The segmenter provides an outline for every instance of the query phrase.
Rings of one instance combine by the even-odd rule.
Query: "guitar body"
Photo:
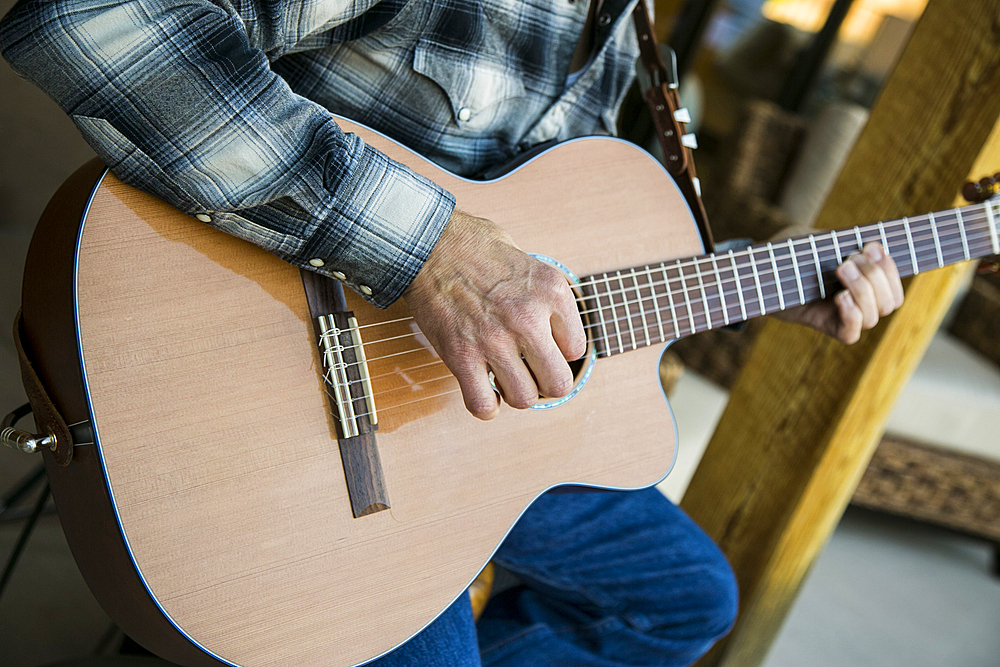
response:
[[[76,447],[73,461],[64,468],[46,456],[56,502],[74,554],[97,599],[126,632],[163,657],[184,665],[356,665],[386,653],[416,633],[465,591],[526,507],[547,488],[566,483],[628,489],[650,486],[664,477],[673,463],[677,434],[658,383],[658,346],[597,360],[586,384],[574,398],[553,409],[518,411],[505,406],[495,420],[481,423],[466,412],[457,383],[415,329],[403,301],[380,312],[349,291],[348,302],[362,328],[378,413],[377,444],[391,509],[353,518],[319,354],[299,272],[263,250],[210,228],[104,173],[89,198],[84,195],[101,172],[91,164],[71,180],[43,216],[29,255],[24,302],[24,339],[67,423],[91,419],[98,443]],[[554,257],[580,276],[702,252],[701,240],[683,198],[665,171],[645,153],[617,139],[592,138],[556,146],[499,180],[483,183],[457,178],[386,138],[344,121],[347,130],[455,193],[459,208],[503,225],[523,250]]]

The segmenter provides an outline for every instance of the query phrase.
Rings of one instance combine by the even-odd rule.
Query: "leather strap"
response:
[[[69,428],[48,394],[22,344],[23,328],[22,314],[19,310],[15,322],[13,335],[20,365],[23,385],[32,408],[36,427],[40,430],[56,437],[56,447],[52,452],[54,460],[62,466],[68,465],[72,461],[74,448]]]
[[[696,181],[697,177],[690,149],[683,145],[681,139],[685,132],[684,124],[677,120],[675,113],[680,107],[673,70],[668,70],[664,62],[655,36],[645,0],[640,0],[633,11],[633,15],[640,52],[640,59],[650,84],[643,95],[651,114],[658,141],[663,151],[665,167],[674,179],[685,198],[698,226],[707,250],[711,252],[714,248],[714,241]]]

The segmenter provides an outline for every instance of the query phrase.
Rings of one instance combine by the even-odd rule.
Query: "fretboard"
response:
[[[870,242],[877,241],[889,252],[903,277],[966,260],[1000,254],[998,202],[987,202],[946,211],[829,232],[821,232],[782,241],[753,245],[742,250],[691,257],[590,276],[581,280],[588,334],[600,356],[608,356],[739,322],[825,298],[841,287],[833,274],[838,264]]]

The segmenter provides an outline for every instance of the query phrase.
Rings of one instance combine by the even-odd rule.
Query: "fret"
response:
[[[887,237],[885,231],[884,225],[882,221],[879,221],[877,225],[879,230],[880,236],[884,251],[891,256],[891,251]]]
[[[821,265],[819,257],[819,253],[816,245],[814,235],[810,233],[809,238],[814,259],[817,279],[819,283],[819,287],[822,299],[826,298],[825,282],[822,273]]]
[[[622,276],[620,271],[617,271],[616,273],[622,297],[622,304],[625,310],[627,324],[631,341],[631,349],[636,349],[635,333],[633,327],[631,311],[629,304],[628,296],[623,281]]]
[[[706,319],[707,327],[710,331],[713,327],[708,301],[702,274],[700,268],[700,260],[695,259],[695,268],[700,290],[702,295],[703,306]]]
[[[661,264],[668,300],[673,326],[674,339],[681,337],[676,310],[670,285],[670,281],[667,272],[667,268],[665,264]]]
[[[724,325],[727,326],[730,324],[728,312],[728,307],[725,298],[725,286],[718,265],[715,252],[710,255],[713,266],[713,268],[718,280],[719,296],[723,314]]]
[[[611,347],[610,334],[607,327],[607,320],[604,314],[604,307],[600,300],[600,295],[598,295],[598,314],[603,332],[603,337],[605,344],[605,353],[610,356],[611,352]],[[594,280],[595,292],[597,292],[597,285],[599,284],[596,279]],[[605,273],[605,286],[610,292],[610,287],[607,283]],[[614,311],[612,306],[611,318],[614,318]],[[611,303],[611,298],[609,294],[608,298]]]
[[[790,255],[792,259],[793,268],[795,276],[798,291],[799,303],[800,305],[806,302],[803,285],[802,283],[795,245],[793,240],[789,238],[788,244]]]
[[[696,327],[694,318],[692,305],[686,284],[686,280],[684,276],[681,260],[678,259],[676,263],[681,283],[681,287],[684,294],[687,310],[690,328],[690,332],[693,333],[696,331]]]
[[[956,216],[958,223],[963,249],[964,257],[967,261],[971,259],[967,237],[961,209],[955,209]]]
[[[831,236],[833,242],[835,253],[837,258],[837,262],[838,266],[843,263],[843,259],[839,245],[838,238],[838,232],[834,231]]]
[[[737,267],[733,250],[732,249],[728,252],[734,276],[734,281],[736,285],[742,321],[746,321],[748,318],[744,299],[743,290],[740,279],[739,272]]]
[[[860,253],[864,245],[861,232],[859,227],[855,225],[854,229],[856,237],[857,245],[857,249]]]
[[[780,273],[776,262],[776,258],[773,249],[772,243],[768,241],[767,247],[774,273],[775,281],[779,303],[779,310],[785,310],[785,305],[783,292],[783,288],[781,284]]]
[[[913,242],[910,228],[908,218],[904,217],[903,222],[909,248],[913,271],[913,275],[919,274],[919,267]]]
[[[933,213],[929,213],[928,216],[938,261],[938,267],[940,268],[945,265],[935,218],[934,217]]]
[[[753,248],[748,248],[750,259],[750,265],[752,269],[757,294],[759,302],[760,312],[762,316],[766,311],[764,298],[756,263],[756,260]]]
[[[994,216],[993,205],[991,201],[986,201],[984,204],[987,215],[992,245],[992,250],[993,254],[1000,254],[1000,237],[998,237],[997,225]]]
[[[646,319],[645,309],[643,305],[643,297],[639,286],[635,270],[633,267],[630,271],[633,282],[638,298],[638,305],[646,347],[651,345],[649,334],[649,330]]]
[[[653,283],[651,271],[648,265],[646,265],[645,269],[648,285],[651,291],[653,306],[656,318],[660,342],[667,340],[664,331],[657,296],[656,288]]]
[[[607,290],[607,295],[611,305],[612,323],[614,327],[615,333],[618,343],[619,352],[624,352],[624,345],[620,328],[618,323],[617,312],[617,308],[614,301],[613,290],[611,287],[610,280],[605,272],[603,275]],[[609,355],[611,353],[609,348]]]

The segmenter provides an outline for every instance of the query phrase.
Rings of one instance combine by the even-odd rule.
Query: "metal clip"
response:
[[[666,83],[668,88],[675,89],[679,86],[677,70],[677,59],[673,49],[666,45],[660,43],[659,48],[661,58],[665,65],[665,69],[654,71],[651,78],[642,61],[641,57],[637,59],[635,69],[640,90],[643,95],[652,87]]]

